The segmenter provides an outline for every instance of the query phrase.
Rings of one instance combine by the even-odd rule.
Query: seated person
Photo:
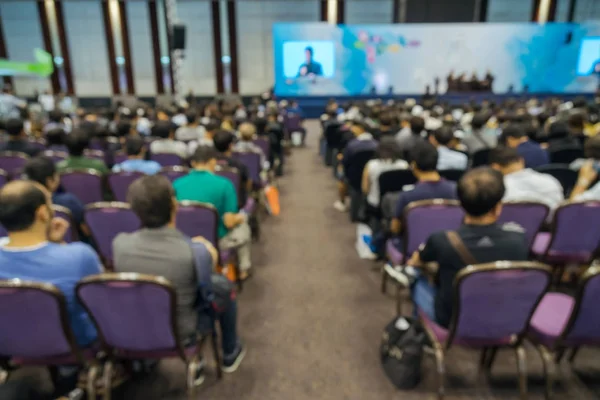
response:
[[[27,140],[27,135],[24,129],[24,124],[22,120],[14,118],[12,119],[8,119],[4,124],[4,129],[9,136],[9,140],[0,144],[0,151],[7,151],[24,153],[31,157],[36,155],[41,151]]]
[[[61,161],[57,164],[58,171],[61,172],[67,169],[90,169],[102,174],[108,173],[109,171],[104,162],[105,161],[89,158],[84,156],[84,151],[89,147],[90,139],[88,133],[79,129],[76,129],[68,135],[65,141],[70,156],[65,160]]]
[[[547,151],[540,147],[540,145],[530,140],[529,139],[525,131],[519,125],[513,124],[505,128],[502,133],[502,137],[508,147],[515,148],[519,154],[524,159],[526,168],[535,168],[551,163]]]
[[[139,136],[130,136],[126,138],[125,145],[125,149],[127,156],[127,160],[119,164],[114,165],[112,169],[113,172],[130,172],[135,171],[150,175],[153,175],[159,172],[162,167],[158,162],[145,159],[146,153],[146,144],[143,138]]]
[[[252,152],[260,154],[260,162],[261,168],[268,169],[269,165],[267,162],[265,155],[261,148],[256,145],[253,141],[257,138],[256,133],[256,128],[253,123],[247,122],[243,122],[239,127],[240,140],[234,145],[233,152]]]
[[[50,129],[46,134],[47,149],[52,151],[69,152],[65,144],[66,133],[65,133],[64,129],[60,128]]]
[[[425,120],[418,116],[414,116],[410,118],[409,126],[404,127],[397,133],[395,137],[397,142],[401,149],[405,154],[409,154],[416,144],[424,141],[425,129]]]
[[[252,191],[252,181],[249,177],[249,173],[247,167],[240,161],[232,156],[233,148],[233,144],[235,140],[235,136],[233,133],[226,131],[218,131],[214,137],[214,147],[217,152],[217,156],[216,157],[218,162],[223,162],[228,166],[237,169],[240,176],[240,184],[241,184],[239,196],[240,196],[239,205],[243,207],[246,203],[248,193]]]
[[[496,147],[498,139],[496,129],[487,128],[486,125],[490,117],[486,112],[481,112],[474,115],[472,120],[470,129],[466,130],[463,139],[462,137],[462,142],[466,147],[469,153],[472,154],[480,150],[492,148]]]
[[[523,232],[512,224],[503,226],[496,223],[501,212],[504,193],[503,175],[488,167],[482,167],[468,171],[458,182],[458,197],[466,214],[463,225],[455,232],[478,263],[485,263],[503,260],[510,261],[528,261],[529,251]],[[466,266],[460,255],[450,242],[445,231],[432,234],[423,247],[412,255],[408,265],[417,269],[417,279],[412,289],[412,299],[415,306],[442,327],[448,328],[453,311],[453,284],[457,273]],[[435,284],[431,285],[424,274],[418,272],[427,263],[437,263],[439,267],[435,274]],[[385,268],[400,283],[408,282],[406,276],[397,269]]]
[[[187,150],[189,155],[193,155],[196,149],[199,145],[214,146],[213,139],[217,131],[219,131],[219,123],[211,119],[206,125],[204,134],[202,138],[189,142]]]
[[[219,220],[218,228],[219,246],[221,250],[236,248],[241,272],[240,280],[249,278],[251,265],[251,233],[247,221],[247,214],[239,213],[237,193],[232,183],[226,178],[215,175],[214,170],[217,163],[217,152],[212,146],[199,146],[191,159],[192,171],[187,176],[176,179],[173,185],[176,192],[178,201],[189,200],[211,204],[217,209]]]
[[[283,148],[284,132],[284,128],[278,119],[279,115],[276,111],[267,113],[267,121],[265,129],[265,132],[269,139],[270,143],[270,157],[269,161],[270,165],[274,166],[276,175],[281,176],[283,175],[283,171],[285,159],[285,153]]]
[[[60,185],[60,177],[53,162],[49,157],[39,156],[29,160],[24,168],[24,172],[28,179],[38,183],[45,187],[50,193],[52,197],[52,203],[67,208],[71,213],[74,223],[79,227],[83,224],[85,207],[79,199],[71,193],[58,193],[57,191]]]
[[[515,148],[502,147],[498,147],[490,151],[489,162],[492,167],[502,173],[504,177],[505,193],[503,201],[530,201],[539,202],[548,205],[552,211],[564,200],[564,191],[559,181],[555,178],[548,174],[541,173],[525,167],[524,161]]]
[[[455,139],[453,129],[445,126],[436,130],[429,138],[430,143],[436,147],[439,155],[438,159],[437,170],[446,170],[450,169],[459,170],[465,170],[468,166],[468,158],[466,154],[453,150],[449,147]]]
[[[218,262],[217,250],[201,236],[191,240],[175,228],[177,204],[172,186],[166,177],[158,176],[147,176],[135,181],[128,190],[128,201],[141,222],[142,228],[136,232],[119,234],[113,241],[113,249],[116,272],[129,272],[162,276],[169,280],[175,288],[177,296],[176,316],[180,338],[193,344],[196,333],[205,331],[211,326],[206,324],[207,313],[197,301],[199,284],[210,285],[210,276]],[[236,330],[237,309],[234,299],[228,308],[216,314],[221,326],[223,355],[222,371],[231,372],[236,370],[245,355],[245,349],[238,339]],[[203,271],[203,276],[198,276],[196,267]],[[203,264],[196,266],[196,259],[203,260]],[[197,258],[194,254],[197,250],[203,256]]]
[[[584,158],[577,159],[571,163],[569,167],[574,170],[578,171],[587,161],[591,161],[596,165],[600,165],[600,135],[598,135],[587,139],[584,146]]]
[[[160,139],[153,141],[150,146],[150,152],[153,154],[164,153],[175,154],[184,159],[187,157],[187,147],[185,143],[175,140],[175,126],[171,122],[163,121],[158,121],[152,129],[152,136],[159,137]]]
[[[116,125],[115,135],[124,140],[124,138],[130,135],[137,135],[137,131],[135,127],[132,123],[131,119],[127,118],[123,118],[118,121]]]
[[[548,145],[547,150],[549,153],[560,149],[566,147],[581,147],[581,142],[570,134],[568,125],[564,122],[560,121],[557,121],[552,123],[549,127],[548,134]]]
[[[92,322],[76,299],[74,290],[77,282],[88,276],[101,273],[100,261],[94,250],[86,244],[79,242],[61,244],[69,226],[68,222],[60,218],[54,218],[51,206],[51,193],[43,186],[35,182],[19,180],[8,183],[0,191],[0,224],[8,231],[9,242],[0,249],[0,279],[18,279],[55,284],[65,296],[71,325],[77,342],[80,346],[87,346],[96,339],[97,334]]]
[[[589,160],[584,162],[579,171],[578,179],[574,188],[570,196],[570,200],[579,201],[584,201],[593,200],[600,201],[600,182],[597,182],[598,177],[599,165],[597,161]]]
[[[61,129],[65,130],[66,128],[64,121],[64,114],[59,110],[53,110],[48,113],[48,122],[43,128],[42,133],[45,134],[54,129]]]
[[[204,137],[205,129],[204,127],[198,124],[198,116],[195,111],[188,111],[185,115],[186,120],[186,124],[178,128],[175,133],[175,139],[179,141],[187,142],[195,140],[199,140]]]

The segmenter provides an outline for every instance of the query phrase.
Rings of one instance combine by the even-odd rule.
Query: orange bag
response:
[[[267,201],[268,210],[271,215],[279,216],[280,211],[279,192],[277,188],[271,185],[265,187],[264,191]]]
[[[236,270],[234,265],[232,264],[228,264],[223,267],[217,267],[217,273],[219,273],[225,276],[228,280],[232,282],[236,282],[237,281]]]

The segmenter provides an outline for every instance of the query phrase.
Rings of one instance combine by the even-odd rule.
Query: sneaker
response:
[[[405,274],[403,266],[393,266],[389,263],[385,263],[384,268],[385,272],[392,278],[402,285],[406,287],[410,286],[410,281],[409,277]]]
[[[223,372],[230,373],[235,372],[241,363],[245,356],[246,352],[246,348],[241,344],[239,344],[235,357],[231,357],[225,358],[224,356],[223,364],[221,368]]]
[[[205,363],[203,358],[199,360],[198,366],[194,380],[194,386],[199,386],[203,383],[205,379],[205,375],[204,371]]]
[[[347,210],[347,208],[345,204],[339,200],[335,202],[333,206],[335,209],[341,212],[346,212]]]

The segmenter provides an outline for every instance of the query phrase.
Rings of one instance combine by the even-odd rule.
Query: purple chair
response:
[[[119,164],[127,160],[128,158],[127,154],[123,151],[119,151],[114,153],[114,157],[113,160],[114,164]]]
[[[65,191],[73,194],[85,205],[92,203],[103,201],[103,180],[102,175],[95,170],[88,169],[86,170],[67,169],[60,174],[61,180],[61,185]]]
[[[428,318],[424,313],[418,310],[419,315],[427,334],[433,345],[438,375],[438,398],[443,398],[445,369],[444,362],[445,353],[453,345],[474,349],[483,349],[479,365],[490,371],[498,348],[505,347],[515,348],[521,397],[526,398],[527,386],[523,341],[531,316],[551,283],[551,268],[540,263],[499,261],[499,262],[469,266],[460,271],[455,278],[454,285],[453,315],[448,330]]]
[[[196,385],[196,377],[201,358],[201,350],[206,337],[194,338],[187,347],[179,336],[176,317],[177,303],[175,288],[164,277],[127,273],[97,275],[85,278],[77,284],[76,294],[96,325],[103,350],[108,354],[104,367],[103,381],[104,387],[112,388],[112,373],[114,363],[123,360],[156,359],[179,357],[185,362],[187,369],[187,387],[192,395]],[[211,332],[213,353],[217,366],[217,375],[221,377],[218,347],[215,333]],[[104,399],[110,399],[110,391],[106,391]]]
[[[68,158],[68,156],[69,156],[67,152],[63,152],[50,150],[47,150],[42,153],[42,155],[51,159],[55,164]]]
[[[100,255],[104,262],[107,269],[112,269],[113,264],[112,241],[119,233],[130,233],[139,229],[141,224],[137,215],[133,212],[128,204],[119,202],[100,202],[88,205],[86,208],[84,219],[91,232],[92,238]]]
[[[573,361],[580,347],[585,345],[600,346],[600,314],[597,309],[600,298],[600,267],[592,266],[581,277],[577,291],[574,297],[563,293],[549,292],[543,298],[532,317],[527,338],[537,346],[543,361],[546,378],[546,397],[550,399],[554,380],[556,376],[556,363],[560,362],[567,349],[573,348],[569,361]]]
[[[88,366],[87,383],[88,399],[95,399],[96,377],[98,370],[98,364],[95,360],[97,352],[92,348],[84,349],[78,346],[69,322],[69,316],[65,297],[58,288],[51,284],[18,280],[0,280],[0,323],[2,327],[0,331],[0,360],[16,365],[47,366],[51,367],[75,365]],[[8,377],[9,371],[2,371],[3,361],[0,365],[0,376]]]
[[[29,159],[27,154],[19,152],[4,151],[0,153],[0,169],[4,170],[8,175],[10,177],[14,177],[15,175],[19,175],[22,170]]]
[[[104,151],[100,150],[93,150],[87,149],[85,150],[84,151],[84,157],[97,160],[104,162],[105,162],[105,156],[106,158]]]
[[[257,137],[253,142],[256,146],[260,148],[265,156],[265,157],[268,161],[270,158],[270,153],[271,147],[270,143],[268,139],[264,137]]]
[[[41,152],[45,151],[47,145],[45,140],[43,139],[33,138],[29,138],[27,142],[31,145],[30,146]]]
[[[98,138],[92,138],[90,142],[89,149],[92,150],[96,150],[103,151],[109,146],[117,147],[120,143],[118,138],[113,136],[109,136],[111,137],[107,137],[103,140],[102,140]]]
[[[1,188],[7,183],[8,179],[8,175],[6,171],[0,169],[0,188]]]
[[[589,264],[597,252],[600,241],[600,201],[587,201],[583,202],[571,201],[562,204],[555,212],[551,233],[541,233],[537,235],[533,247],[533,253],[542,261],[556,267],[555,278],[559,279],[566,264]]]
[[[550,210],[548,206],[542,203],[530,202],[505,202],[502,207],[502,212],[497,222],[502,224],[511,223],[515,223],[519,225],[524,229],[527,242],[529,249],[533,245],[535,238],[548,215]]]
[[[249,177],[253,182],[255,186],[260,186],[261,181],[260,174],[262,167],[260,164],[260,158],[261,158],[259,153],[247,151],[248,152],[234,152],[233,157],[237,159],[245,165],[248,169]]]
[[[127,194],[129,186],[136,180],[146,175],[136,171],[120,171],[122,172],[110,173],[107,178],[109,187],[113,194],[115,200],[122,202],[127,202]]]
[[[180,166],[184,164],[184,161],[179,155],[171,153],[156,153],[154,154],[150,154],[150,159],[159,163],[162,167],[176,166]]]
[[[59,217],[64,219],[69,222],[69,228],[64,237],[64,242],[69,243],[79,240],[77,231],[77,227],[74,222],[70,210],[65,207],[59,205],[53,204],[52,207],[55,217]]]
[[[227,165],[217,165],[215,169],[215,174],[226,178],[231,181],[235,188],[238,196],[238,200],[240,199],[241,183],[241,178],[239,172],[236,168],[225,166]]]
[[[159,173],[164,176],[168,178],[171,182],[173,182],[177,179],[187,175],[188,173],[189,175],[189,168],[180,166],[174,166],[170,167],[165,167],[161,169]]]

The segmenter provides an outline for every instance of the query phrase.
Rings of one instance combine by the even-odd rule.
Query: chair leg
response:
[[[186,362],[187,372],[187,384],[188,394],[191,399],[195,394],[196,383],[195,382],[196,375],[198,368],[198,357],[196,354],[192,359]]]
[[[438,379],[438,398],[439,400],[443,399],[445,392],[444,383],[445,377],[445,373],[444,354],[443,349],[437,344],[434,349]]]
[[[516,356],[517,360],[517,368],[519,383],[520,396],[523,400],[527,398],[527,381],[526,362],[526,358],[525,351],[522,345],[518,345],[515,349]]]
[[[566,348],[562,347],[555,351],[555,357],[554,359],[556,364],[559,364],[562,360],[566,352]]]
[[[550,352],[545,346],[539,344],[538,349],[543,360],[545,379],[545,393],[546,399],[550,399],[552,395],[552,391],[556,373],[555,367],[556,367],[555,361]]]
[[[212,330],[214,331],[211,334],[211,343],[213,355],[215,361],[217,374],[217,379],[222,379],[221,359],[219,351],[219,347],[218,338],[216,331]]]
[[[9,375],[9,371],[5,369],[1,368],[0,369],[0,384],[1,384],[5,383],[8,379]]]
[[[568,361],[571,363],[573,363],[576,356],[577,355],[580,348],[579,346],[573,349],[571,355],[569,357]]]
[[[400,285],[396,285],[396,312],[397,316],[403,315],[402,314],[402,288]]]
[[[499,347],[492,347],[489,352],[487,359],[484,365],[484,370],[489,374],[491,373],[491,369],[495,360],[497,354],[498,348]]]
[[[104,364],[103,379],[104,395],[103,400],[110,400],[112,392],[112,382],[113,366],[112,361],[109,360]]]
[[[86,386],[87,396],[88,400],[96,400],[96,381],[98,373],[98,365],[94,364],[89,366],[87,377],[87,388]]]
[[[382,266],[381,271],[382,276],[381,287],[381,293],[385,294],[386,293],[387,281],[387,274],[384,268],[384,266]]]
[[[484,366],[485,366],[486,362],[488,356],[489,348],[485,347],[481,350],[479,362],[480,372],[482,371]]]

